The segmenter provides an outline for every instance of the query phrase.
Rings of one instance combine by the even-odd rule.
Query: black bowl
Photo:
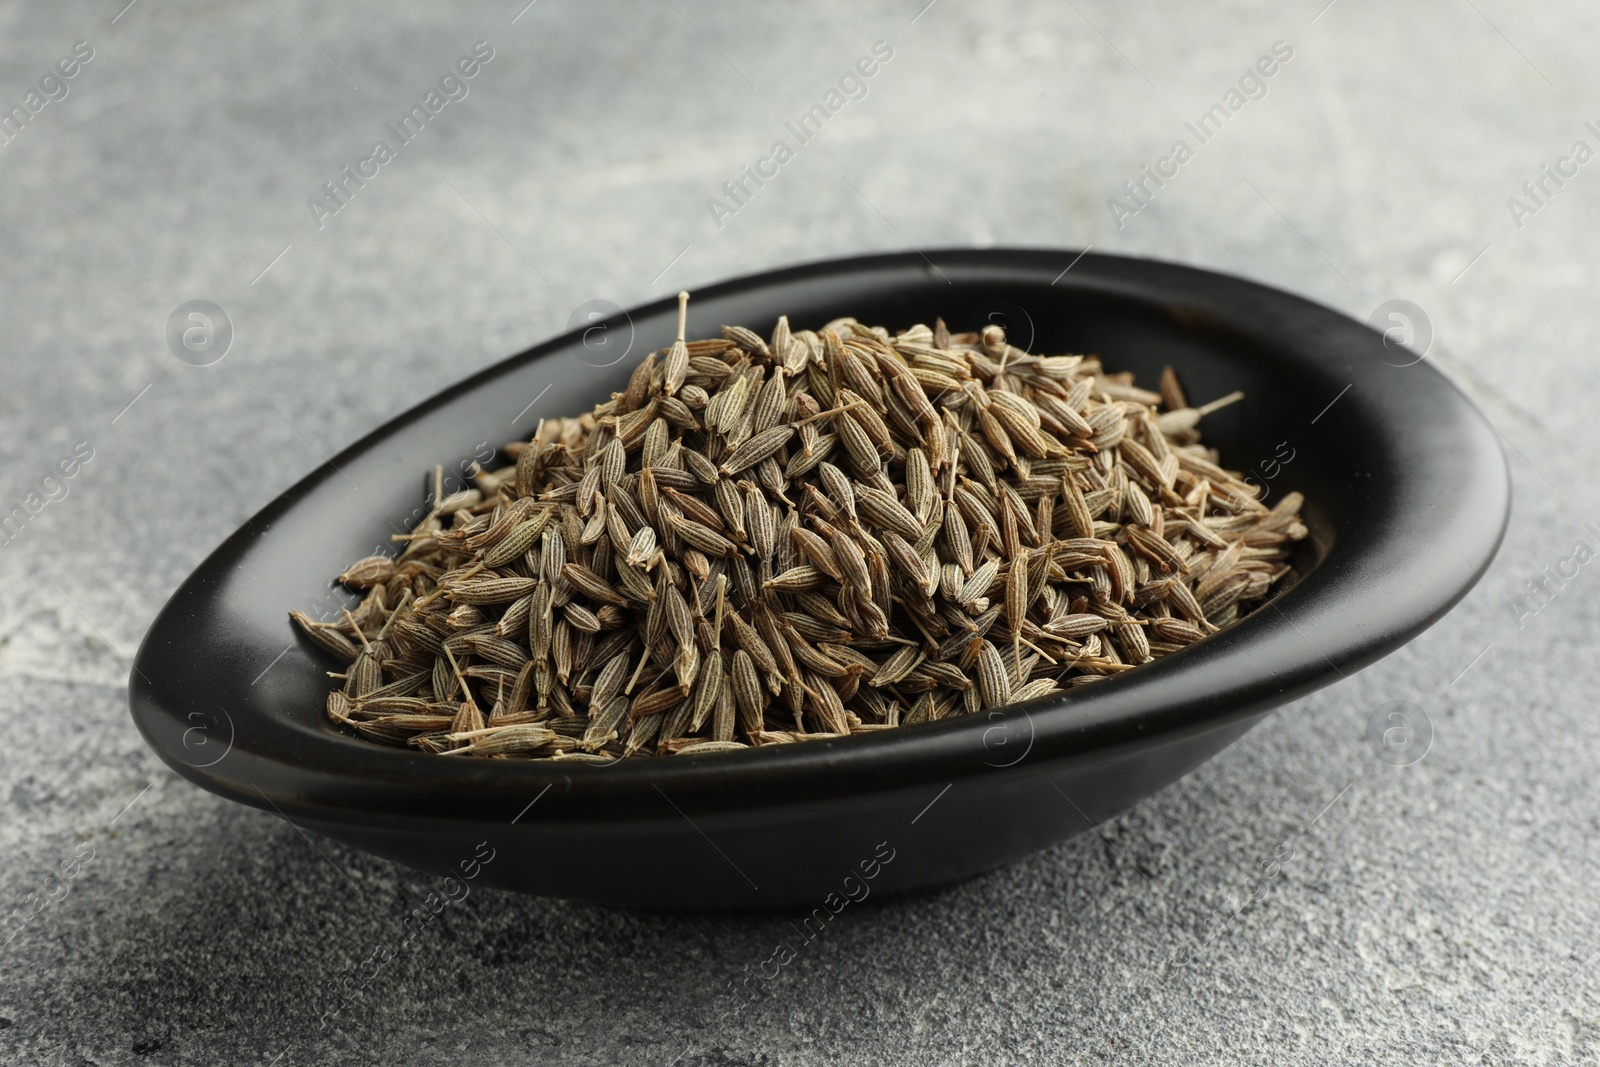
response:
[[[673,337],[676,300],[659,300],[588,334],[569,333],[488,369],[374,431],[274,501],[224,542],[172,596],[141,645],[129,686],[133,716],[148,742],[175,770],[204,788],[409,866],[535,893],[625,906],[693,910],[835,908],[866,893],[892,894],[964,879],[1084,830],[1176,780],[1246,732],[1267,711],[1377,660],[1440,618],[1479,578],[1500,543],[1509,507],[1508,473],[1493,430],[1447,378],[1361,323],[1303,299],[1230,276],[1159,262],[1058,251],[966,250],[855,258],[780,270],[700,290],[690,304],[690,336],[712,335],[723,322],[768,331],[779,313],[812,328],[844,313],[898,328],[944,316],[954,330],[998,320],[1034,352],[1094,352],[1150,384],[1169,362],[1198,402],[1242,388],[1248,399],[1207,418],[1204,431],[1230,467],[1252,470],[1271,492],[1303,491],[1308,536],[1297,583],[1235,626],[1139,670],[1035,704],[869,736],[710,755],[621,761],[611,767],[443,757],[373,744],[330,727],[323,712],[331,661],[289,627],[290,608],[327,616],[350,601],[328,578],[411,523],[424,496],[424,471],[530,434],[539,416],[582,412],[624,384],[634,360]]]

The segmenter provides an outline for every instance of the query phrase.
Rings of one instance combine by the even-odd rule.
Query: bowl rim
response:
[[[241,710],[252,729],[237,758],[199,767],[174,748],[185,707],[160,663],[213,574],[347,461],[402,433],[408,421],[440,402],[486,388],[518,368],[573,348],[583,331],[572,330],[484,368],[380,425],[278,495],[206,557],[158,613],[135,658],[129,682],[130,709],[142,734],[169,766],[202,787],[248,804],[355,822],[385,820],[400,812],[451,820],[477,820],[559,785],[541,811],[540,822],[628,817],[668,795],[685,810],[755,811],[796,802],[839,800],[868,792],[939,785],[1000,770],[1041,774],[1057,763],[1125,747],[1167,742],[1233,725],[1345,676],[1385,655],[1442,617],[1480,578],[1499,548],[1509,515],[1510,474],[1493,428],[1471,400],[1426,358],[1411,367],[1403,391],[1384,384],[1384,338],[1372,327],[1308,299],[1234,275],[1167,261],[1074,250],[1023,248],[955,249],[840,257],[751,274],[696,290],[698,304],[827,275],[926,272],[933,262],[948,277],[972,274],[1142,301],[1199,325],[1254,336],[1309,377],[1349,382],[1340,418],[1399,441],[1405,458],[1370,489],[1390,513],[1401,500],[1422,500],[1436,515],[1444,544],[1423,542],[1407,522],[1334,538],[1315,567],[1248,616],[1206,640],[1116,678],[1023,705],[880,734],[774,746],[738,753],[620,761],[606,768],[562,762],[451,759],[329,733],[321,745],[268,709]],[[676,313],[675,297],[629,309],[633,322]],[[1386,572],[1408,583],[1414,595],[1385,595],[1373,581]],[[1023,739],[1028,743],[1021,759],[995,759],[996,748]],[[1463,476],[1454,502],[1440,492],[1440,482]]]

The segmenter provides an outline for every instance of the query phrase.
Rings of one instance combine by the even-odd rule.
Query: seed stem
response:
[[[862,406],[864,401],[856,400],[835,408],[819,412],[814,415],[804,418],[793,423],[794,426],[802,426],[821,419],[835,416]]]
[[[1195,409],[1200,417],[1204,416],[1226,407],[1243,399],[1245,395],[1242,391],[1236,391],[1210,402]]]
[[[457,679],[462,688],[465,699],[474,709],[480,711],[466,679],[452,653],[447,643],[442,648]]]
[[[370,644],[348,608],[344,608],[341,612],[362,643],[364,649],[370,649]]]

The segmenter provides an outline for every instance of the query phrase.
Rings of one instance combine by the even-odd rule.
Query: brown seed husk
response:
[[[1292,570],[1292,546],[1306,536],[1299,493],[1286,490],[1269,510],[1252,486],[1200,443],[1199,424],[1238,393],[1193,407],[1173,367],[1151,393],[1089,356],[1030,354],[1007,344],[1003,330],[952,334],[941,321],[896,332],[840,318],[812,333],[779,320],[769,339],[736,324],[703,341],[685,338],[687,294],[681,294],[678,336],[640,361],[625,389],[586,414],[543,420],[530,440],[507,444],[505,463],[430,509],[395,556],[364,556],[338,577],[367,598],[337,621],[292,616],[311,642],[343,664],[325,710],[329,721],[375,741],[450,755],[604,763],[627,757],[710,754],[891,729],[1050,696],[1175,652],[1250,613]]]

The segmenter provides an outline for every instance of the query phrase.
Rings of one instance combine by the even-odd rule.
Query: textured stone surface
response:
[[[86,844],[94,857],[0,949],[0,1062],[63,1064],[474,1063],[520,1058],[582,1064],[1594,1062],[1600,1051],[1595,954],[1596,578],[1590,567],[1521,627],[1510,599],[1600,516],[1594,481],[1596,166],[1585,166],[1517,228],[1505,200],[1582,137],[1597,92],[1592,9],[1352,0],[1169,7],[934,3],[784,5],[535,3],[416,4],[137,2],[115,20],[117,4],[12,4],[0,10],[0,104],[11,106],[80,38],[95,57],[1,152],[0,502],[20,501],[81,440],[95,457],[0,554],[0,914],[23,903]],[[674,919],[624,914],[485,891],[449,908],[368,985],[336,1033],[317,1030],[333,977],[382,946],[431,881],[191,788],[147,752],[126,715],[126,658],[173,587],[235,526],[327,455],[419,397],[553,332],[590,298],[629,304],[768,266],[908,245],[1074,245],[1186,261],[1278,283],[1362,317],[1393,297],[1427,309],[1435,359],[1475,395],[1508,442],[1517,496],[1508,544],[1479,589],[1433,630],[1375,667],[1284,709],[1195,775],[1102,828],[985,878],[922,900],[850,910],[737,1015],[728,987],[789,932],[782,919]],[[496,52],[459,99],[318,230],[305,203],[480,38]],[[895,53],[853,102],[719,230],[704,204],[881,38]],[[1118,228],[1105,202],[1282,38],[1294,56],[1148,206]],[[176,360],[163,341],[168,314],[197,297],[224,306],[237,331],[227,358],[203,369]],[[1420,764],[1388,767],[1364,735],[1370,713],[1397,698],[1425,708],[1435,740]]]

